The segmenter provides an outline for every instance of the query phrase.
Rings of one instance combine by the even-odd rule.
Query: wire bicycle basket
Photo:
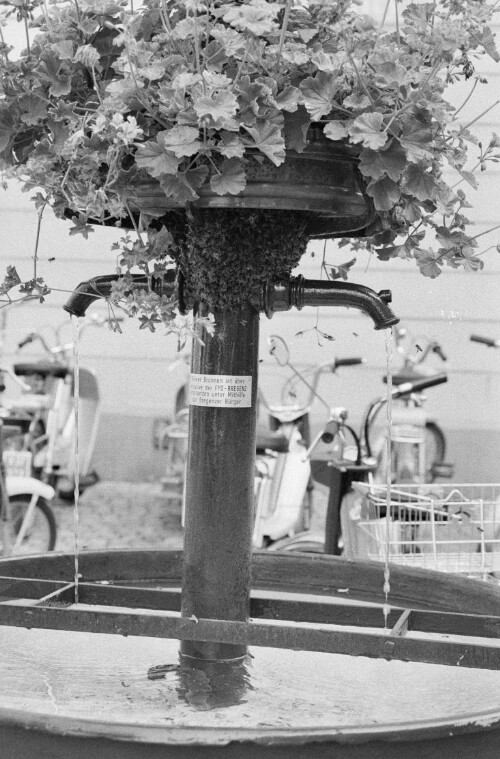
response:
[[[388,498],[386,486],[357,481],[353,485],[357,495],[347,504],[343,518],[343,533],[347,556],[354,559],[385,560],[410,567],[462,574],[484,580],[500,580],[500,484],[442,484],[420,485],[398,484],[392,485]]]

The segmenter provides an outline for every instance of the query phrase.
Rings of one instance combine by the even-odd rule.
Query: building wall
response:
[[[469,342],[471,332],[500,338],[500,255],[493,249],[484,256],[485,270],[473,274],[447,268],[435,281],[421,277],[413,261],[380,262],[361,253],[349,279],[376,289],[392,289],[394,310],[412,334],[438,338],[448,355],[448,383],[428,391],[427,409],[448,433],[450,461],[455,461],[457,481],[500,480],[500,353]],[[123,335],[92,327],[85,330],[80,339],[80,362],[98,373],[102,403],[102,417],[94,459],[99,475],[104,479],[155,480],[161,475],[165,454],[153,447],[156,420],[171,415],[176,391],[186,379],[186,365],[177,361],[175,338],[140,331],[132,319],[123,325]],[[266,338],[273,333],[287,338],[293,361],[301,371],[337,356],[358,355],[367,359],[363,366],[343,370],[322,380],[320,391],[331,406],[347,406],[352,424],[358,423],[368,400],[384,392],[382,378],[386,370],[386,341],[384,335],[373,330],[371,321],[356,311],[344,309],[318,309],[261,319],[261,385],[266,396],[272,399],[284,375],[267,353]],[[28,303],[0,310],[3,341],[2,362],[15,360],[17,342],[29,331],[43,329],[45,334],[66,320],[62,306],[72,288],[84,279],[113,272],[116,264],[110,247],[120,234],[116,230],[96,229],[88,241],[68,235],[69,223],[56,220],[46,211],[41,228],[38,269],[53,291],[44,304]],[[0,272],[14,263],[23,279],[31,278],[37,225],[36,211],[18,187],[10,186],[7,192],[0,191]],[[467,190],[474,207],[469,216],[475,220],[478,235],[500,223],[500,164],[493,164],[482,177],[479,191]],[[311,244],[298,270],[306,276],[318,278],[322,256],[335,265],[350,259],[352,254],[330,242]],[[479,97],[460,112],[464,122],[494,103],[500,82],[500,67],[487,60],[482,66],[490,84],[478,87]],[[474,126],[482,139],[489,140],[492,131],[500,132],[500,110],[498,106]],[[485,247],[500,242],[499,230],[481,237]],[[325,418],[321,404],[313,404],[313,422],[318,424]],[[468,89],[460,86],[453,98],[458,102],[467,95]],[[63,330],[69,342],[72,338],[72,328],[68,321]],[[23,356],[40,355],[34,347],[23,351]],[[104,304],[97,302],[92,311],[106,313]],[[320,339],[316,326],[335,339]],[[443,370],[439,360],[428,365]]]

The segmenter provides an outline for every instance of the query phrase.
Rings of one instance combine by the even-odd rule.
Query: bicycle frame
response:
[[[269,337],[270,351],[282,366],[287,366],[293,375],[283,386],[280,405],[268,404],[261,392],[259,396],[262,405],[269,413],[276,437],[267,447],[262,445],[257,458],[256,506],[255,513],[254,547],[286,547],[283,542],[296,541],[299,550],[310,544],[301,541],[301,535],[310,529],[311,497],[313,486],[312,453],[321,440],[329,443],[343,434],[347,412],[340,408],[331,408],[317,392],[320,375],[326,372],[334,373],[339,366],[347,366],[363,363],[361,358],[340,359],[324,364],[316,369],[310,382],[290,363],[287,346],[281,338],[275,335]],[[308,415],[315,397],[328,411],[328,420],[324,427],[311,442]],[[293,397],[293,383],[298,380],[309,389],[309,396],[303,405],[293,403],[289,405],[283,402],[286,397]],[[329,469],[327,479],[329,488],[333,469]],[[356,439],[354,431],[350,430]]]
[[[29,414],[33,420],[26,444],[32,452],[34,468],[45,482],[53,483],[57,480],[61,497],[72,497],[75,465],[74,456],[74,435],[75,413],[73,396],[72,343],[63,341],[63,329],[69,322],[63,322],[55,331],[50,340],[40,333],[31,333],[19,343],[18,350],[32,343],[40,343],[49,359],[29,361],[14,364],[14,371],[7,372],[22,386],[23,394],[12,400],[3,400],[3,406],[15,414]],[[97,477],[91,470],[91,466],[100,417],[100,395],[96,375],[89,369],[81,367],[79,371],[80,381],[79,414],[80,423],[79,440],[79,457],[80,483],[82,488],[96,481]],[[97,315],[89,318],[80,330],[81,335],[87,326],[102,326],[110,321]],[[38,376],[42,379],[41,392],[33,392],[29,385],[20,379]]]
[[[431,424],[421,407],[425,397],[422,391],[433,386],[447,382],[447,374],[441,373],[397,384],[391,393],[393,400],[402,401],[402,408],[393,409],[391,432],[391,477],[393,482],[421,483],[430,482],[437,476],[444,477],[452,476],[453,470],[450,464],[443,464],[444,446],[439,460],[428,466],[427,437]],[[374,458],[376,465],[373,480],[385,484],[387,476],[387,441],[386,434],[380,435],[372,446],[371,438],[376,418],[387,402],[387,396],[380,396],[369,405],[362,423],[360,435],[362,439],[366,455]],[[434,425],[442,436],[440,429]]]
[[[22,544],[31,525],[39,498],[43,498],[47,501],[52,501],[55,496],[55,491],[51,486],[32,477],[12,477],[6,476],[5,481],[6,489],[8,498],[18,495],[27,495],[31,496],[29,505],[25,513],[19,529],[10,548],[12,553],[16,553],[16,549]]]
[[[43,499],[45,503],[41,507],[52,526],[53,535],[51,535],[49,547],[53,547],[56,535],[56,529],[54,517],[48,504],[55,496],[54,488],[30,476],[6,476],[3,458],[4,425],[2,420],[0,424],[0,518],[2,530],[2,546],[4,554],[16,553],[18,548],[22,545],[32,525],[39,499]],[[16,497],[29,500],[28,506],[23,515],[21,523],[16,523],[17,532],[13,524],[11,509],[11,500]],[[11,422],[6,428],[10,436],[26,431],[30,423],[29,416]]]

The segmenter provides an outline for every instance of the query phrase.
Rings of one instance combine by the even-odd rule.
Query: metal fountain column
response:
[[[214,336],[201,331],[193,348],[184,554],[181,615],[185,620],[211,619],[246,622],[249,618],[252,553],[253,500],[259,333],[259,309],[270,318],[273,313],[308,306],[348,307],[363,311],[372,319],[376,330],[387,329],[399,321],[387,304],[392,300],[389,290],[377,293],[366,287],[349,282],[308,280],[300,276],[275,283],[268,282],[261,288],[259,308],[244,302],[231,309],[214,309],[216,328]],[[70,314],[82,317],[96,298],[107,297],[118,275],[108,275],[81,282],[64,307]],[[182,641],[180,654],[198,661],[234,661],[245,657],[246,646],[223,643]],[[176,288],[173,278],[167,276],[158,283],[160,293],[172,295]],[[131,277],[136,285],[145,285],[143,274]]]
[[[192,360],[192,374],[203,390],[192,392],[190,411],[189,450],[188,454],[182,599],[182,616],[244,621],[249,617],[250,581],[252,543],[253,497],[259,333],[259,312],[245,303],[237,311],[220,311],[215,314],[216,330],[214,335],[200,334],[203,343],[194,341]],[[245,646],[181,641],[181,654],[199,659],[218,660],[238,659],[246,654]],[[222,405],[234,402],[235,406]],[[243,390],[229,390],[237,387]]]

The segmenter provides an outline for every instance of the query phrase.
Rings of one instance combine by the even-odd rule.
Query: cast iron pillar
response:
[[[234,310],[215,312],[215,335],[199,334],[204,344],[193,341],[190,411],[190,421],[185,514],[185,533],[181,615],[186,618],[206,618],[242,621],[248,621],[250,599],[257,384],[259,337],[259,313],[251,306],[245,304]],[[234,660],[245,656],[247,648],[239,645],[181,641],[181,654],[201,660]]]

